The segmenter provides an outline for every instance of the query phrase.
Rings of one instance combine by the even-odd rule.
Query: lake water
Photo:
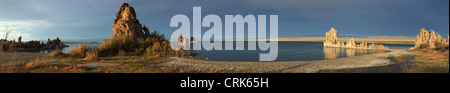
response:
[[[304,61],[315,60],[332,59],[353,56],[357,56],[367,54],[377,53],[386,51],[368,50],[349,49],[341,48],[324,48],[322,42],[311,42],[289,41],[282,41],[278,43],[278,58],[274,61]],[[194,52],[199,54],[200,57],[195,57],[195,59],[207,60],[218,61],[250,61],[254,62],[259,61],[259,53],[267,53],[270,51],[260,51],[258,47],[257,50],[247,50],[247,44],[245,41],[245,50],[214,50],[208,51],[204,50],[193,50]],[[411,44],[382,44],[391,49],[408,49],[415,46]],[[67,53],[71,48],[75,48],[79,43],[64,43],[70,46],[63,49],[62,48],[62,52]],[[102,43],[85,43],[91,46],[96,45],[98,46]],[[223,43],[223,49],[226,43]]]
[[[365,54],[369,54],[383,52],[387,51],[373,50],[362,50],[356,49],[334,48],[324,48],[322,42],[311,42],[289,41],[282,41],[278,43],[278,58],[274,61],[304,61],[315,60],[332,59],[353,56],[357,56]],[[257,50],[247,50],[247,43],[245,43],[245,50],[213,50],[209,51],[203,50],[194,50],[194,52],[199,54],[200,57],[194,58],[197,59],[217,61],[259,61],[259,53],[267,53],[270,51],[260,51],[257,47]],[[415,46],[413,45],[407,44],[382,44],[391,49],[407,49]],[[224,47],[224,42],[223,45]]]

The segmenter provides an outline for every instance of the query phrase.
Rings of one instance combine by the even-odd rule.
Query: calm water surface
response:
[[[383,52],[387,51],[373,50],[360,50],[356,49],[334,48],[324,48],[322,42],[311,42],[289,41],[282,41],[278,43],[278,58],[274,61],[304,61],[315,60],[332,59],[353,56],[357,56],[365,54],[369,54]],[[247,50],[247,43],[245,43],[245,50],[213,50],[209,51],[203,50],[194,50],[194,52],[199,54],[200,57],[194,58],[197,59],[207,60],[220,61],[259,61],[259,53],[267,53],[270,51],[260,51],[257,47],[257,50]],[[391,49],[407,49],[415,46],[413,45],[403,44],[383,44]],[[224,42],[223,45],[224,47]]]

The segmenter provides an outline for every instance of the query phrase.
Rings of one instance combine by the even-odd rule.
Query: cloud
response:
[[[4,31],[5,27],[4,25],[7,25],[13,28],[13,32],[11,34],[8,39],[12,39],[17,38],[20,36],[23,36],[24,38],[24,40],[31,40],[33,39],[33,35],[31,34],[37,34],[41,32],[37,31],[34,31],[34,28],[40,28],[53,26],[54,24],[45,20],[0,20],[0,31],[3,33],[0,33],[1,36],[3,36],[5,35],[3,31]]]

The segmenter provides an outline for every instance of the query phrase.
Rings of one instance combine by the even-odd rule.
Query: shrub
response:
[[[120,49],[119,47],[120,41],[116,38],[109,38],[105,39],[103,43],[102,43],[98,49],[99,55],[102,56],[111,56],[113,54],[118,53]]]
[[[127,56],[128,54],[123,50],[119,50],[118,54],[117,52],[118,56]]]
[[[141,48],[136,48],[133,53],[133,55],[143,55],[141,54],[145,53],[145,48],[139,47]]]
[[[85,60],[97,60],[98,58],[98,53],[94,51],[90,52],[87,52],[86,55]]]
[[[161,44],[159,42],[155,42],[152,46],[150,51],[154,53],[155,54],[160,54],[163,49],[161,48]]]
[[[63,53],[58,49],[59,50],[57,50],[53,52],[46,56],[51,57],[65,57],[67,56]]]
[[[0,41],[0,52],[5,52],[9,50],[10,50],[10,47],[14,44],[10,44],[9,42],[6,42]]]
[[[164,35],[160,35],[157,31],[155,31],[151,33],[149,37],[143,38],[134,38],[130,35],[125,34],[125,35],[105,39],[104,41],[98,49],[97,51],[99,56],[112,56],[117,55],[121,56],[136,55],[140,55],[145,54],[150,56],[151,55],[172,56],[179,55],[175,51],[170,48]]]
[[[2,44],[0,44],[0,52],[5,52],[5,50]]]
[[[91,49],[89,45],[85,45],[85,43],[81,43],[77,46],[74,46],[76,47],[70,50],[69,51],[69,55],[73,56],[74,57],[81,57],[81,58],[86,56],[86,53],[91,50]]]

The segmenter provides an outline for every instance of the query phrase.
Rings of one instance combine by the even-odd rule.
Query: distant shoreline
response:
[[[343,42],[348,40],[352,38],[354,38],[355,42],[357,42],[358,43],[363,41],[369,43],[389,44],[414,44],[414,42],[416,38],[414,37],[396,36],[376,36],[372,37],[338,37],[339,41]],[[325,41],[325,37],[282,37],[277,39],[279,40],[277,41],[298,41],[315,42],[321,42]]]

